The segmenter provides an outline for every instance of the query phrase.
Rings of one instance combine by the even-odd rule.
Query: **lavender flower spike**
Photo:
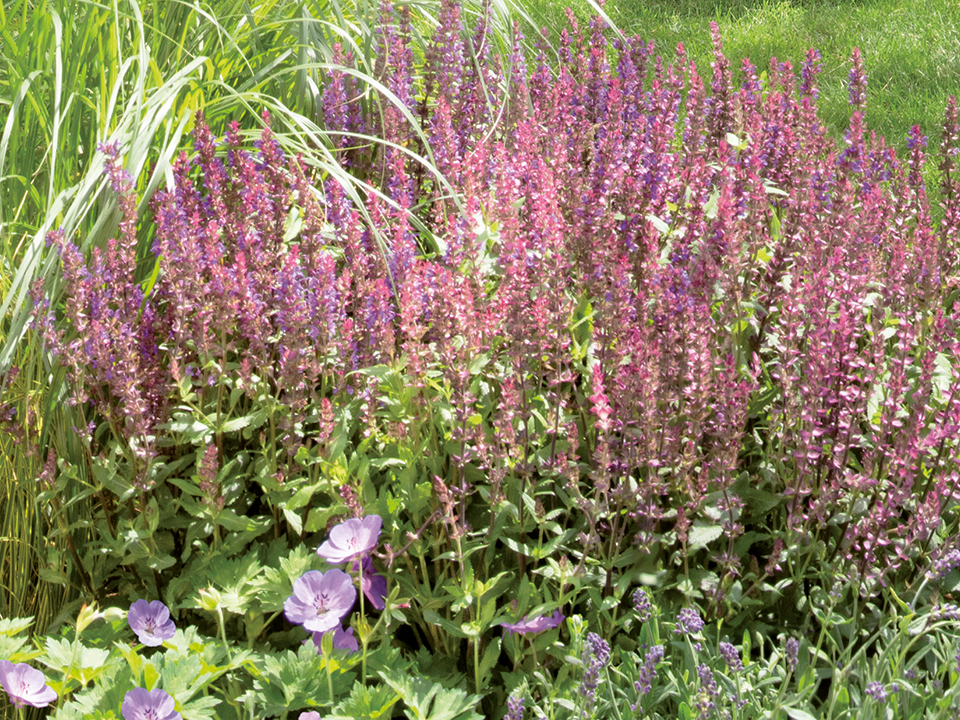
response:
[[[333,528],[328,539],[317,549],[317,554],[333,564],[340,564],[370,553],[377,545],[382,526],[382,519],[377,515],[366,516],[362,520],[354,518],[347,520]]]
[[[538,633],[548,629],[559,627],[565,618],[559,611],[555,611],[552,617],[543,616],[539,616],[532,620],[527,620],[525,615],[519,623],[501,623],[502,627],[508,632],[513,632],[521,634],[532,633]]]
[[[356,590],[349,575],[339,570],[334,569],[324,573],[317,571],[309,571],[293,583],[293,595],[287,599],[284,606],[286,618],[293,623],[302,624],[305,629],[311,632],[324,632],[340,625],[341,620],[351,609],[356,598]]]
[[[24,663],[13,663],[4,659],[0,664],[0,685],[7,694],[12,704],[18,708],[23,708],[27,705],[38,708],[42,708],[57,700],[57,693],[51,688],[45,684],[46,679],[42,672]]]
[[[160,601],[148,602],[141,598],[131,605],[127,618],[129,626],[136,634],[140,642],[145,645],[154,647],[162,645],[164,641],[172,638],[176,630],[176,626],[170,618],[169,609]]]
[[[508,707],[508,711],[503,720],[523,720],[524,709],[525,703],[525,699],[523,695],[516,691],[508,697],[507,701]]]
[[[694,634],[702,630],[704,623],[698,612],[690,608],[684,608],[678,613],[675,631],[678,634]]]
[[[121,709],[124,720],[182,720],[180,714],[175,711],[175,701],[169,694],[159,688],[149,691],[143,688],[136,688],[126,693]]]

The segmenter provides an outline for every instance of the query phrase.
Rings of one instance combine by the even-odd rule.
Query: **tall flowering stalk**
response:
[[[774,60],[764,72],[746,62],[737,88],[715,26],[710,78],[702,78],[682,46],[663,55],[635,37],[610,47],[601,21],[564,31],[556,70],[543,57],[527,60],[516,43],[509,80],[485,47],[493,14],[484,11],[473,26],[455,2],[445,0],[422,65],[412,51],[411,10],[382,3],[376,39],[375,75],[390,92],[373,117],[357,116],[356,89],[341,68],[327,78],[322,109],[339,158],[382,193],[355,195],[330,176],[315,188],[308,168],[284,151],[268,120],[251,148],[237,126],[218,136],[198,118],[194,149],[175,161],[172,187],[156,196],[154,246],[138,256],[131,190],[110,147],[110,176],[122,199],[118,241],[86,258],[62,235],[50,238],[62,260],[67,293],[59,319],[36,297],[44,331],[69,374],[75,401],[110,433],[97,432],[92,457],[105,451],[109,434],[137,466],[144,505],[117,510],[146,522],[150,493],[166,492],[187,508],[179,489],[151,487],[150,463],[193,456],[206,504],[226,516],[262,511],[278,536],[304,537],[304,517],[314,505],[286,505],[305,486],[322,502],[378,503],[417,528],[409,545],[412,589],[436,584],[432,573],[481,582],[501,571],[543,569],[553,553],[574,557],[572,579],[600,573],[602,586],[592,605],[617,607],[619,580],[643,564],[682,568],[675,584],[690,596],[707,596],[707,619],[723,615],[772,576],[791,575],[796,593],[823,563],[857,580],[857,597],[874,595],[886,581],[920,572],[928,552],[951,539],[959,474],[953,438],[960,415],[960,352],[955,291],[957,110],[948,104],[941,157],[946,220],[933,228],[923,181],[926,137],[912,128],[906,158],[865,131],[865,63],[856,50],[850,61],[850,128],[840,143],[828,138],[817,115],[819,55],[809,54],[795,77],[791,64]],[[256,459],[242,479],[258,497],[240,500],[213,473],[232,453]],[[456,641],[430,624],[429,643],[454,655]],[[431,155],[454,193],[409,154]],[[364,130],[386,142],[349,147],[340,140]],[[472,602],[463,602],[455,627],[484,618]],[[518,92],[498,119],[491,112],[507,87]],[[474,552],[478,536],[510,552]],[[425,568],[425,546],[440,550],[436,569]],[[699,579],[690,566],[707,561],[710,577]],[[192,454],[169,451],[183,441],[194,445]],[[140,267],[156,268],[154,281],[144,282]]]

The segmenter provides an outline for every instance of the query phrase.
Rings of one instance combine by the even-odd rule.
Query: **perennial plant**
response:
[[[958,709],[958,613],[945,600],[958,583],[960,375],[958,122],[956,101],[948,100],[939,158],[945,219],[932,223],[924,183],[927,137],[913,126],[904,158],[870,132],[865,61],[855,49],[850,60],[850,125],[842,141],[831,140],[817,118],[819,56],[732,71],[715,24],[710,77],[702,77],[681,45],[667,57],[642,39],[620,37],[598,17],[582,28],[572,15],[557,47],[526,53],[519,27],[504,26],[492,2],[472,16],[453,0],[445,0],[423,46],[415,7],[381,4],[367,58],[335,44],[315,96],[329,155],[352,175],[350,181],[308,164],[266,111],[256,141],[237,124],[217,130],[195,116],[192,149],[177,156],[144,224],[120,144],[100,146],[120,217],[116,238],[86,254],[65,231],[50,233],[48,252],[61,263],[61,279],[33,287],[35,331],[66,384],[70,442],[57,443],[3,405],[4,426],[48,461],[36,490],[55,519],[74,492],[95,508],[89,522],[52,524],[46,580],[76,584],[86,597],[72,631],[55,628],[31,650],[21,636],[29,624],[0,625],[7,656],[44,663],[55,682],[26,665],[0,664],[4,690],[20,705],[58,701],[58,720],[123,714],[123,718],[372,717],[704,717],[945,717]],[[114,605],[133,602],[126,625],[92,604]]]

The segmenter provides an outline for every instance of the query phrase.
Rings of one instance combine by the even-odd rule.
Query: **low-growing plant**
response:
[[[850,61],[851,127],[840,146],[826,137],[817,116],[818,55],[811,50],[799,73],[775,61],[763,76],[747,61],[736,85],[716,26],[710,92],[680,45],[670,65],[637,37],[608,43],[601,20],[564,32],[556,72],[541,55],[531,73],[518,35],[507,65],[486,54],[489,12],[469,30],[456,2],[444,0],[431,43],[418,55],[408,9],[382,5],[376,54],[389,79],[363,83],[346,63],[326,74],[322,110],[335,157],[366,183],[366,194],[282,150],[268,115],[252,149],[236,123],[218,136],[197,116],[193,150],[174,161],[171,185],[153,198],[151,252],[137,252],[137,199],[119,145],[101,146],[122,216],[117,239],[86,254],[62,231],[48,237],[63,269],[58,293],[34,287],[36,330],[66,383],[76,425],[69,439],[34,449],[48,459],[38,498],[52,518],[45,581],[76,585],[89,604],[67,634],[9,652],[11,662],[39,661],[58,700],[57,718],[147,712],[242,718],[318,712],[335,717],[621,717],[643,713],[656,717],[948,716],[955,698],[926,699],[934,683],[956,683],[956,611],[944,598],[957,584],[958,419],[956,103],[948,101],[941,153],[945,220],[932,225],[923,182],[925,135],[913,127],[905,161],[866,130],[866,76],[857,50]],[[63,522],[65,497],[94,508],[87,520]],[[163,651],[130,646],[130,632],[161,644]]]

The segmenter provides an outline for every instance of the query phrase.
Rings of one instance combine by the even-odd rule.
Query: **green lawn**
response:
[[[931,149],[939,138],[945,99],[960,90],[960,4],[950,0],[780,0],[611,0],[605,9],[623,33],[653,39],[666,58],[681,41],[704,75],[709,74],[710,48],[709,22],[719,22],[727,56],[736,70],[746,56],[762,70],[772,57],[790,61],[798,71],[809,47],[819,48],[823,58],[821,106],[823,116],[838,135],[845,129],[849,114],[845,84],[852,47],[860,47],[869,79],[867,109],[868,126],[902,151],[909,126],[918,123],[931,138]],[[555,27],[561,25],[563,4],[538,0],[536,8]],[[574,0],[570,3],[584,19],[591,11],[586,0]]]

